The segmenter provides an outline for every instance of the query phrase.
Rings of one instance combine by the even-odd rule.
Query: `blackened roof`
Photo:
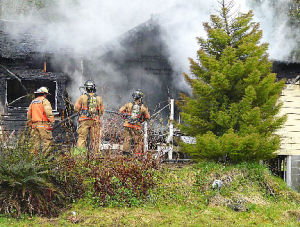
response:
[[[27,69],[13,68],[8,69],[20,79],[33,80],[39,79],[41,80],[45,79],[46,80],[67,80],[67,78],[66,74],[62,73],[54,72],[45,72],[47,73],[42,72],[40,69]],[[3,76],[8,79],[14,79],[14,77],[10,76],[11,75],[4,70],[6,69],[0,68],[0,74],[1,78]]]
[[[32,26],[28,26],[28,24],[26,24],[14,21],[0,20],[0,57],[4,58],[19,59],[23,59],[32,53],[41,52],[42,48],[42,40],[33,37],[33,34],[31,30]]]
[[[295,79],[299,74],[300,76],[300,63],[294,63],[282,61],[274,61],[273,63],[273,67],[272,71],[277,74],[277,79],[280,80],[285,78],[287,81]]]

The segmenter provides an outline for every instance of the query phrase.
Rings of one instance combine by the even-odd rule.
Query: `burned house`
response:
[[[54,111],[54,115],[58,116],[60,112],[64,109],[64,101],[63,99],[66,86],[67,77],[64,73],[56,71],[54,67],[47,63],[51,59],[52,53],[42,52],[42,40],[38,40],[33,37],[28,29],[15,37],[5,31],[14,27],[22,26],[22,24],[14,22],[0,20],[0,91],[1,115],[1,123],[2,130],[7,131],[19,130],[24,128],[26,121],[26,115],[27,109],[34,96],[34,91],[43,86],[47,87],[51,94],[48,98]]]
[[[167,102],[169,97],[173,94],[178,93],[172,89],[172,74],[174,73],[166,55],[167,52],[161,38],[160,29],[158,25],[151,20],[129,31],[118,39],[117,43],[123,47],[117,49],[112,45],[106,45],[104,49],[99,50],[91,50],[93,54],[85,54],[76,60],[73,55],[68,55],[59,51],[48,51],[42,44],[46,42],[29,29],[32,27],[26,25],[27,29],[22,29],[23,23],[0,20],[0,101],[2,106],[1,123],[2,129],[9,131],[23,129],[26,122],[26,113],[29,105],[34,96],[33,92],[38,88],[42,86],[48,87],[51,94],[49,97],[55,116],[61,116],[65,108],[65,100],[64,100],[67,84],[75,71],[82,71],[82,79],[94,79],[99,88],[110,88],[104,91],[104,95],[98,92],[98,95],[103,95],[105,106],[117,108],[131,100],[131,95],[132,91],[139,88],[143,90],[145,94],[145,101],[151,111],[155,111],[156,105],[163,100]],[[16,35],[9,32],[13,26],[19,31]],[[113,79],[114,73],[118,73],[121,78]],[[68,75],[63,72],[66,68],[64,64],[68,67]],[[73,90],[78,89],[78,87],[73,87]],[[110,67],[115,70],[109,71]],[[35,31],[40,30],[35,27]],[[77,98],[77,94],[72,101]]]
[[[75,78],[83,80],[92,78],[99,88],[104,88],[104,95],[98,89],[98,95],[103,95],[104,102],[108,108],[112,107],[116,109],[125,103],[131,100],[131,93],[136,89],[142,89],[145,94],[145,102],[152,112],[162,100],[167,101],[170,96],[179,93],[172,88],[173,71],[168,59],[166,48],[162,41],[160,28],[154,21],[150,20],[129,31],[117,40],[117,45],[123,48],[117,48],[110,44],[95,50],[88,50],[78,59],[61,51],[49,51],[43,45],[46,41],[36,35],[35,31],[44,28],[36,28],[35,24],[32,31],[30,26],[26,25],[27,29],[22,29],[23,23],[0,20],[0,100],[2,107],[2,122],[4,130],[15,130],[23,128],[25,124],[27,109],[33,97],[33,92],[41,86],[47,86],[50,90],[49,100],[56,116],[60,114],[64,108],[64,98],[67,83],[73,75],[76,70],[82,72],[81,78]],[[82,84],[76,84],[72,89],[78,91],[72,98],[73,103],[80,93],[78,87]],[[68,68],[68,75],[62,71],[66,70],[65,64]],[[16,34],[6,31],[17,30]]]

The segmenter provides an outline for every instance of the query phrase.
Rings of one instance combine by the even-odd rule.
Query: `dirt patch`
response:
[[[246,202],[250,204],[263,205],[267,205],[268,203],[261,195],[257,194],[256,195],[242,196],[242,197]]]
[[[219,194],[217,194],[217,195],[211,198],[209,202],[209,205],[214,206],[223,206],[228,204],[228,200],[230,199],[224,197]]]
[[[235,197],[231,199],[227,198],[224,197],[220,195],[217,195],[212,198],[211,197],[210,204],[212,206],[226,206],[234,211],[239,212],[243,212],[248,210],[246,206],[247,205],[247,201],[240,197],[240,198]]]
[[[300,211],[298,210],[288,210],[290,211],[286,211],[284,214],[284,216],[288,217],[289,218],[296,218],[299,223],[300,221]]]
[[[241,194],[235,193],[235,194],[230,197],[230,198],[222,196],[223,195],[218,194],[211,198],[209,202],[209,205],[214,206],[226,206],[230,208],[235,211],[247,211],[247,204],[266,205],[269,203],[261,196],[257,194],[250,195],[246,196]]]

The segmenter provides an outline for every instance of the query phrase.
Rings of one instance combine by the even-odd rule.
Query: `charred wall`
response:
[[[273,63],[272,71],[277,74],[278,81],[279,80],[284,79],[288,82],[289,80],[293,80],[298,75],[300,75],[300,63],[293,62],[275,61]]]

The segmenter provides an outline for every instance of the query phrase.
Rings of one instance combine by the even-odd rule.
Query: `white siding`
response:
[[[283,128],[282,128],[277,132],[282,138],[280,150],[277,153],[280,155],[300,155],[300,85],[298,84],[292,85],[294,84],[288,84],[282,92],[280,100],[283,104],[280,114],[287,114],[287,120]]]

